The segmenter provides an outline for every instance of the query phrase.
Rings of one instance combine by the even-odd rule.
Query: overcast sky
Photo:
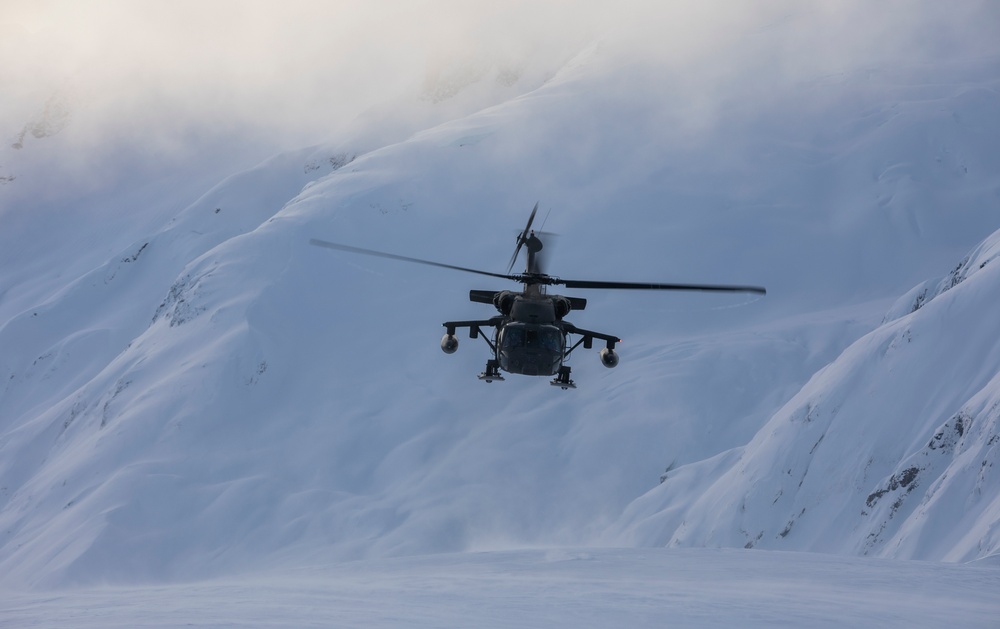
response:
[[[6,62],[0,66],[0,131],[8,140],[56,97],[71,100],[75,125],[124,130],[185,124],[244,125],[299,143],[320,129],[333,133],[371,105],[419,90],[431,73],[467,60],[556,62],[598,40],[615,52],[670,67],[677,85],[709,99],[753,84],[761,72],[776,76],[843,71],[892,59],[926,60],[954,54],[995,53],[1000,7],[989,0],[867,2],[854,0],[696,2],[540,0],[491,2],[432,0],[369,2],[358,0],[183,0],[134,2],[126,0],[5,0],[0,11],[0,50]],[[792,37],[772,41],[768,26],[796,20]]]

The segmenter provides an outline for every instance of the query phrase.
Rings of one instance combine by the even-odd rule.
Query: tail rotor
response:
[[[541,241],[532,233],[530,229],[538,209],[538,203],[536,202],[523,231],[518,235],[516,247],[507,271],[508,275],[512,270],[523,245],[528,244],[529,257],[533,257],[533,253],[535,253],[542,248]]]

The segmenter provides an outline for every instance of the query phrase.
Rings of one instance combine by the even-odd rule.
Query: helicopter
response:
[[[601,363],[608,368],[616,367],[620,361],[614,346],[622,341],[617,336],[580,328],[564,319],[571,312],[584,310],[587,303],[585,298],[548,294],[548,286],[561,285],[571,289],[612,289],[729,292],[765,295],[767,290],[760,286],[629,282],[561,279],[544,272],[541,254],[545,232],[531,230],[538,208],[536,203],[523,230],[519,232],[514,252],[506,273],[497,273],[314,239],[308,241],[314,246],[432,266],[515,281],[523,285],[522,290],[470,290],[470,301],[493,305],[499,314],[488,319],[443,322],[446,332],[441,341],[441,349],[447,354],[455,353],[459,344],[456,330],[468,327],[470,339],[483,338],[493,354],[478,378],[488,383],[505,380],[501,372],[534,376],[555,376],[549,383],[564,390],[577,388],[565,359],[580,346],[591,350],[595,339],[606,343],[599,353]],[[526,250],[526,266],[524,273],[511,273],[522,249]],[[579,337],[572,345],[570,335]],[[493,328],[491,335],[484,331]]]

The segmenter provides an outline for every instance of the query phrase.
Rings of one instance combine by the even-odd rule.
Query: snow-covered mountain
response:
[[[1000,479],[996,471],[1000,454],[1000,332],[996,318],[989,315],[1000,291],[1000,230],[973,251],[945,279],[919,286],[896,302],[883,324],[848,347],[837,359],[822,369],[768,421],[747,445],[666,474],[663,485],[631,504],[623,520],[633,541],[642,545],[703,546],[734,546],[820,550],[826,552],[964,561],[998,553],[1000,546]]]
[[[408,102],[407,117],[375,110],[330,142],[278,154],[233,175],[211,150],[156,176],[149,156],[115,152],[105,182],[65,180],[66,190],[83,190],[75,205],[57,190],[69,171],[52,166],[75,125],[5,150],[0,213],[7,226],[0,238],[0,582],[9,585],[182,580],[313,561],[545,546],[648,545],[747,547],[961,561],[993,555],[1000,544],[1000,483],[996,476],[1000,357],[992,308],[1000,292],[1000,153],[1000,49],[956,45],[935,55],[832,66],[822,58],[755,68],[754,81],[731,75],[700,81],[719,69],[656,63],[606,41],[548,57],[552,66],[483,63],[441,72]],[[442,320],[488,316],[490,308],[467,301],[469,288],[512,288],[491,280],[309,247],[318,238],[502,272],[517,232],[536,200],[561,240],[551,272],[572,278],[764,284],[770,293],[759,301],[697,295],[590,292],[574,324],[623,336],[620,367],[605,371],[594,352],[572,357],[578,389],[568,393],[528,377],[487,385],[474,378],[486,362],[486,346],[467,338],[453,357],[438,351]],[[794,30],[795,17],[746,32],[738,42],[758,62],[776,28]]]

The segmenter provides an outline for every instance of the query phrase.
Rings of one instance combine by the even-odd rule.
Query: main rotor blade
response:
[[[522,233],[518,237],[518,242],[508,268],[508,274],[512,271],[518,255],[522,247],[527,240],[530,229],[538,208],[538,203],[537,201],[530,215],[526,226]]]
[[[604,281],[570,280],[554,280],[554,283],[564,285],[568,288],[599,289],[620,289],[653,290],[697,291],[718,292],[745,292],[765,295],[767,290],[763,287],[736,285],[671,284]]]
[[[309,243],[314,246],[360,254],[386,258],[455,270],[517,281],[521,281],[520,276],[495,273],[464,267],[415,258],[389,253],[350,246],[317,239],[310,239]]]

